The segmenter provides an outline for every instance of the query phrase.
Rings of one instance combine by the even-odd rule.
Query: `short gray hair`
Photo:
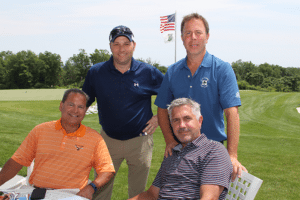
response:
[[[180,98],[173,100],[169,106],[168,104],[168,112],[170,120],[171,120],[173,108],[181,106],[185,105],[189,105],[191,108],[194,115],[196,116],[197,120],[199,120],[201,113],[200,104],[193,100],[188,98]]]

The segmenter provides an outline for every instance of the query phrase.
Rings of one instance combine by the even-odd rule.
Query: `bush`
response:
[[[244,80],[236,82],[238,83],[238,86],[240,90],[244,90],[248,89],[249,85],[249,83],[247,81]]]
[[[8,89],[6,85],[4,84],[0,84],[0,89]]]
[[[39,82],[35,84],[34,87],[34,88],[39,89],[43,88],[47,88],[43,83],[39,83]]]

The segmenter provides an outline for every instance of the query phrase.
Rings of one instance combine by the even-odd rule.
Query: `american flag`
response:
[[[165,16],[161,16],[160,19],[161,23],[160,26],[160,30],[162,34],[165,31],[175,31],[175,12],[174,14]]]

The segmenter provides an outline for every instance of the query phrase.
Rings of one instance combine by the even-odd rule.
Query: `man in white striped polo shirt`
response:
[[[203,200],[208,199],[224,199],[227,193],[232,171],[232,164],[228,153],[224,146],[219,142],[207,139],[205,135],[200,132],[203,119],[200,110],[200,105],[196,102],[187,98],[180,98],[172,101],[168,108],[171,125],[175,135],[181,143],[174,147],[172,151],[172,156],[165,157],[160,169],[151,187],[146,191],[131,199],[199,199]]]

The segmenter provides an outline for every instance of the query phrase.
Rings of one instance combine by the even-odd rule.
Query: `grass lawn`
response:
[[[242,105],[239,110],[240,111],[241,133],[238,153],[240,162],[247,168],[250,173],[260,178],[264,181],[255,199],[261,199],[296,200],[300,199],[299,191],[300,185],[300,161],[299,157],[300,143],[300,115],[295,108],[300,106],[300,93],[278,93],[250,91],[241,91]],[[60,100],[22,101],[4,101],[3,93],[0,90],[0,118],[2,123],[0,125],[0,168],[8,160],[21,143],[28,133],[34,126],[43,122],[59,119],[60,113],[58,109]],[[163,158],[165,143],[160,129],[158,128],[154,134],[154,147],[153,158],[147,186],[149,187],[154,179]],[[115,184],[112,199],[118,200],[127,198],[127,165],[123,163],[115,180]],[[98,122],[98,116],[94,114],[85,117],[82,123],[98,131],[100,130],[100,126]],[[24,167],[19,174],[25,176],[27,171]],[[157,109],[154,105],[153,111],[155,114]]]

